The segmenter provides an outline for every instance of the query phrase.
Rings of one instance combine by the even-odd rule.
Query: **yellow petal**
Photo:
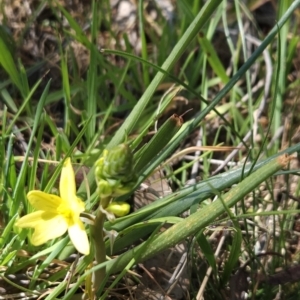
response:
[[[67,230],[67,223],[64,217],[60,215],[56,215],[51,218],[46,218],[45,218],[36,225],[35,230],[32,236],[31,241],[33,245],[37,246],[42,244],[48,241],[49,240],[62,236]],[[43,213],[48,215],[48,217],[49,217],[49,214],[45,213]]]
[[[87,234],[85,230],[84,226],[80,219],[78,219],[78,221],[73,225],[68,228],[68,232],[71,240],[77,251],[85,255],[88,255],[90,251],[90,248],[88,239]]]
[[[24,228],[34,228],[43,220],[42,217],[42,215],[46,212],[42,211],[38,211],[34,212],[24,216],[18,220],[17,221],[15,224],[17,227]]]
[[[57,207],[61,204],[62,200],[61,198],[55,195],[49,194],[41,191],[33,190],[34,191],[30,191],[27,195],[27,197],[32,206],[37,209],[55,213],[57,209]]]
[[[72,166],[70,158],[67,158],[65,162],[61,172],[60,183],[59,190],[60,188],[60,195],[62,199],[69,202],[70,203],[76,198],[76,194],[75,175]]]
[[[78,213],[78,215],[85,210],[85,204],[80,198],[76,197],[77,198],[73,198],[73,201],[71,205],[71,209],[76,212]]]

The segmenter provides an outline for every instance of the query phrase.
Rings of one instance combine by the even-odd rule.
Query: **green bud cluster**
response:
[[[100,198],[117,197],[125,194],[131,191],[135,184],[136,180],[133,171],[133,154],[129,146],[125,144],[121,144],[109,150],[104,150],[102,156],[96,161],[95,166],[95,175],[98,188],[98,191]]]

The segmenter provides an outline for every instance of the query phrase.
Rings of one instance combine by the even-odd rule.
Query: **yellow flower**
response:
[[[32,244],[36,246],[40,245],[50,240],[58,237],[62,235],[67,231],[73,244],[79,252],[86,255],[89,254],[89,243],[86,231],[82,222],[80,219],[80,213],[84,211],[84,202],[76,196],[75,175],[71,163],[70,158],[67,158],[61,172],[60,183],[60,196],[61,197],[36,190],[30,191],[27,195],[28,200],[37,211],[29,214],[21,218],[16,222],[16,226],[23,228],[35,228],[31,240]]]

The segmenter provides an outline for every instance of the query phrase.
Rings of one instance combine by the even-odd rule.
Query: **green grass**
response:
[[[254,18],[252,7],[258,0],[244,5],[239,2],[213,0],[205,2],[179,0],[177,4],[173,24],[168,23],[159,10],[156,22],[150,24],[144,6],[147,1],[140,1],[137,10],[137,20],[141,42],[140,54],[130,42],[128,31],[119,36],[115,31],[108,1],[91,2],[89,26],[87,31],[74,13],[56,3],[44,2],[56,18],[51,29],[57,44],[56,54],[60,57],[55,67],[61,76],[49,79],[53,73],[48,71],[50,59],[30,65],[18,58],[15,49],[21,45],[26,35],[25,30],[15,41],[6,31],[9,21],[0,28],[0,112],[2,117],[0,143],[0,250],[0,276],[7,287],[9,274],[31,272],[29,285],[25,287],[16,286],[16,290],[39,295],[52,289],[45,299],[75,299],[73,295],[91,287],[92,273],[106,269],[105,278],[95,292],[99,299],[114,295],[111,289],[125,286],[125,276],[132,276],[133,283],[139,279],[127,273],[134,266],[183,241],[188,242],[188,256],[191,280],[188,291],[192,300],[202,295],[206,299],[226,299],[234,291],[232,282],[239,276],[251,277],[251,282],[243,285],[243,290],[253,299],[273,299],[281,289],[285,299],[297,299],[299,285],[289,280],[281,286],[270,284],[270,276],[278,272],[277,268],[288,268],[299,261],[299,252],[292,249],[297,243],[293,225],[299,212],[297,202],[287,197],[278,203],[274,191],[279,183],[286,194],[298,198],[299,185],[295,179],[299,171],[290,160],[291,169],[277,161],[280,154],[300,152],[300,145],[293,141],[298,119],[297,86],[287,78],[293,73],[299,39],[297,33],[298,20],[293,20],[294,12],[300,5],[300,0],[282,1],[276,9],[277,21],[267,34],[262,33]],[[129,194],[121,196],[118,200],[130,201],[130,194],[174,153],[196,145],[199,132],[198,151],[190,160],[186,157],[164,167],[174,189],[172,194],[163,197],[126,216],[104,224],[106,230],[120,233],[112,246],[108,239],[105,244],[106,254],[112,258],[97,266],[92,266],[94,252],[73,264],[64,261],[76,251],[66,235],[35,248],[29,241],[31,231],[19,229],[13,225],[18,218],[33,211],[25,195],[31,190],[39,190],[58,195],[58,181],[64,158],[70,156],[77,173],[78,196],[86,202],[86,212],[94,214],[99,200],[96,187],[94,164],[105,148],[109,150],[124,142],[128,143],[134,153],[136,183]],[[174,113],[181,115],[190,108],[194,108],[184,116],[185,122],[177,128],[169,127],[166,133],[163,123]],[[237,167],[224,166],[218,170],[213,161],[224,161],[230,154],[228,150],[216,151],[216,146],[232,146],[230,162]],[[77,52],[79,46],[84,48],[90,60],[87,70],[81,69]],[[196,173],[203,179],[187,187],[185,182],[191,178],[192,167],[201,161]],[[264,251],[269,254],[257,254],[257,241],[266,236],[267,241]],[[258,42],[250,47],[251,38],[245,26],[251,22]],[[24,28],[37,23],[40,5],[28,20]],[[147,145],[144,144],[158,119],[159,128]],[[217,253],[217,238],[210,239],[213,232],[218,232],[222,246]],[[99,50],[98,37],[105,31],[106,43]],[[270,143],[283,127],[283,137]],[[51,271],[53,260],[59,265],[55,273]],[[172,225],[163,233],[159,230],[167,223]],[[211,273],[206,283],[202,280],[207,272]],[[68,26],[63,25],[61,15],[67,20]],[[49,275],[46,280],[40,280],[47,271]],[[187,218],[181,215],[186,211],[191,212]],[[90,226],[85,225],[91,240]],[[287,116],[291,121],[284,128]],[[266,189],[260,190],[263,182]],[[265,66],[269,58],[271,65]],[[257,274],[264,274],[259,280]]]

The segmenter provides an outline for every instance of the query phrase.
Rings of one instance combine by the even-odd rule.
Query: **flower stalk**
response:
[[[117,216],[123,216],[129,213],[130,208],[129,204],[122,202],[114,202],[114,198],[121,196],[130,192],[136,183],[136,180],[133,171],[133,155],[129,146],[125,144],[121,144],[110,150],[104,150],[103,154],[95,164],[95,174],[97,185],[97,191],[99,198],[99,205],[97,209],[94,223],[91,227],[91,234],[95,255],[95,261],[97,265],[106,261],[106,250],[103,231],[106,218],[112,220],[115,214]],[[106,269],[102,268],[94,272],[93,277],[93,289],[96,294],[106,276]]]
[[[94,224],[91,228],[91,237],[93,241],[93,244],[95,256],[95,262],[97,265],[100,264],[106,260],[106,256],[104,236],[103,230],[104,226],[104,223],[106,219],[106,215],[98,208],[96,212],[96,215],[95,219]],[[97,291],[101,285],[106,275],[106,271],[104,267],[100,269],[96,270],[93,275],[93,288],[96,293]],[[101,200],[101,204],[103,208],[107,207],[110,201],[110,198],[102,198]]]

